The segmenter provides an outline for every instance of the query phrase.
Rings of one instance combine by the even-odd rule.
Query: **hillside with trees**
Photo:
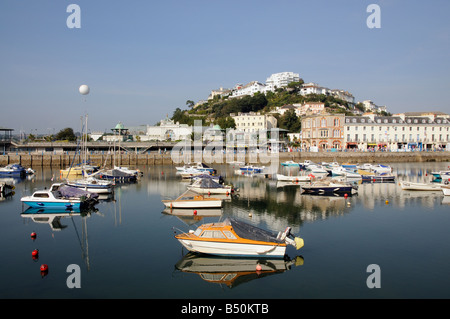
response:
[[[240,98],[233,98],[216,96],[206,102],[195,107],[192,100],[187,100],[186,105],[191,109],[185,110],[178,108],[173,113],[172,120],[181,124],[193,125],[195,120],[201,120],[203,125],[208,125],[212,124],[219,125],[222,129],[231,128],[235,128],[234,120],[230,117],[231,113],[243,113],[254,112],[267,113],[274,110],[278,107],[291,104],[302,104],[306,102],[323,102],[328,112],[333,113],[344,113],[349,115],[353,115],[350,103],[336,97],[322,94],[316,94],[300,95],[299,92],[303,81],[298,82],[291,82],[286,88],[279,88],[274,92],[267,92],[266,94],[258,92],[251,96],[247,95]],[[301,120],[292,109],[282,115],[275,113],[271,113],[278,119],[278,127],[294,132],[298,132],[301,128]]]

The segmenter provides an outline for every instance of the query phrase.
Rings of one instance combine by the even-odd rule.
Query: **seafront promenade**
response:
[[[305,160],[310,160],[314,162],[331,162],[336,161],[340,163],[390,163],[413,162],[450,162],[450,152],[446,151],[441,151],[437,152],[281,152],[277,154],[271,154],[271,160],[277,159],[280,163],[290,160],[301,162]],[[115,165],[175,165],[182,164],[183,160],[173,160],[170,152],[162,153],[156,153],[137,154],[133,153],[121,154],[87,154],[87,160],[94,165],[98,165],[107,167],[111,167],[115,161]],[[0,155],[0,166],[4,166],[8,164],[18,163],[26,167],[66,167],[72,164],[77,164],[81,161],[79,155],[71,154],[7,154],[5,155]],[[210,159],[206,156],[202,157],[202,162],[209,164],[222,164],[227,162],[226,154],[217,156],[217,154]],[[253,164],[267,164],[267,161],[262,160],[260,156],[253,154],[245,154],[245,162]],[[243,157],[235,154],[234,160],[242,161]],[[199,155],[198,153],[195,159],[192,155],[190,162],[195,162]]]

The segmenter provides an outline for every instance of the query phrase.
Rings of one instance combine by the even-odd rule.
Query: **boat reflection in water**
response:
[[[191,209],[175,208],[169,209],[171,208],[165,208],[162,213],[167,215],[171,215],[175,216],[186,224],[188,225],[192,225],[200,221],[205,217],[220,217],[223,212],[221,208],[211,208]]]
[[[176,270],[186,273],[194,273],[200,276],[200,278],[208,282],[222,285],[225,284],[229,289],[234,288],[241,284],[272,275],[283,273],[295,266],[301,266],[304,262],[303,257],[297,256],[292,259],[287,258],[283,259],[275,258],[276,259],[240,258],[220,257],[188,252],[175,266]]]
[[[94,213],[98,211],[98,208],[92,207],[86,210],[76,210],[57,208],[42,208],[30,207],[20,214],[25,219],[29,219],[34,222],[40,224],[49,224],[52,231],[60,231],[68,226],[64,225],[60,222],[64,218],[71,218],[74,216],[85,216],[89,214]]]

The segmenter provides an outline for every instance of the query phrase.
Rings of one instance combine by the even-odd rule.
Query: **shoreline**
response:
[[[439,152],[413,152],[409,153],[391,152],[286,152],[271,155],[278,156],[278,162],[280,163],[291,160],[297,162],[302,162],[306,160],[310,160],[314,162],[320,162],[359,163],[382,163],[419,162],[450,162],[450,151],[443,151]],[[66,167],[80,162],[80,155],[54,154],[18,154],[9,154],[5,155],[0,155],[0,167],[15,163],[28,167]],[[169,152],[165,154],[117,154],[115,157],[116,165],[120,166],[125,165],[184,165],[183,159],[175,162]],[[114,164],[114,154],[88,154],[87,161],[94,165],[110,167]],[[201,161],[207,164],[227,164],[227,158],[225,154],[218,154],[208,157],[204,155]],[[268,164],[266,160],[262,160],[258,154],[245,155],[245,162],[251,164]],[[191,155],[191,160],[186,160],[186,163],[191,162],[197,162],[196,158],[201,154],[196,154],[196,156]],[[233,160],[242,161],[244,156],[234,154]],[[271,159],[269,154],[266,159]]]

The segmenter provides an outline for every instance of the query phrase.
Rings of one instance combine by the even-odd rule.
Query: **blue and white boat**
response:
[[[292,161],[288,161],[281,163],[282,166],[289,167],[300,167],[300,164],[296,162]]]
[[[25,177],[27,174],[27,170],[22,166],[18,164],[10,164],[4,167],[0,167],[0,176],[3,177]]]
[[[445,179],[450,178],[450,170],[446,170],[448,171],[435,171],[430,173],[434,176],[434,178],[439,179]]]
[[[21,202],[31,207],[42,208],[50,208],[71,209],[78,210],[82,208],[90,206],[92,204],[96,203],[98,194],[88,192],[62,184],[55,184],[49,189],[39,190],[34,192],[32,195],[22,197]]]
[[[240,171],[246,173],[262,173],[265,167],[264,166],[260,167],[255,166],[251,165],[245,165],[247,166],[240,167]]]

